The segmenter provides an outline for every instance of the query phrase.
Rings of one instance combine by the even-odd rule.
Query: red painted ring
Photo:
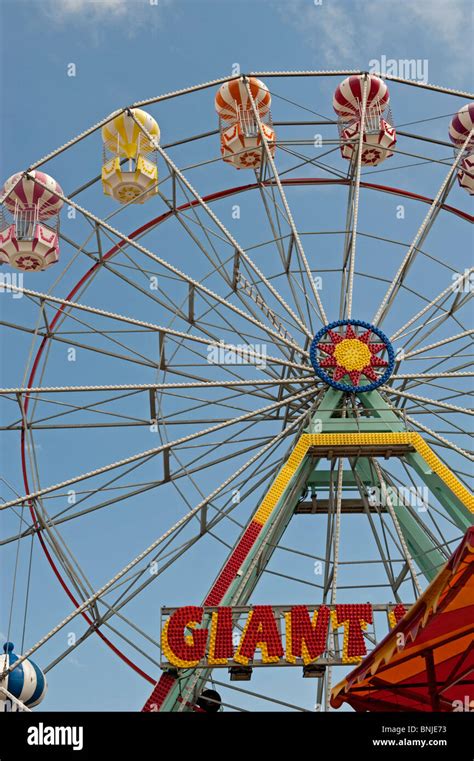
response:
[[[42,532],[33,503],[29,502],[29,508],[35,530],[46,558],[58,580],[75,607],[79,607],[79,604],[50,554],[42,536]],[[361,182],[360,186],[366,189],[375,190],[431,204],[434,199],[394,187],[371,183]],[[283,178],[280,183],[285,186],[318,185],[350,185],[350,179],[302,178]],[[95,632],[113,652],[137,673],[153,685],[157,681],[134,663],[96,627]],[[257,183],[251,183],[246,185],[236,186],[204,196],[204,202],[209,203],[240,193],[258,189],[261,186]],[[135,230],[128,237],[133,239],[165,221],[176,213],[171,210],[156,217]],[[49,339],[49,335],[44,337],[37,351],[27,384],[28,388],[34,385],[34,381],[41,357]],[[26,494],[30,492],[26,462],[25,430],[22,426],[21,437],[21,461],[23,478]],[[81,287],[102,264],[97,261],[84,275],[64,299],[70,301]],[[441,204],[441,208],[467,221],[474,222],[474,216],[446,204]],[[60,305],[50,324],[49,334],[53,333],[55,327],[64,310],[64,305]],[[123,241],[115,245],[103,256],[103,260],[109,259],[127,243]],[[199,205],[199,200],[194,200],[177,207],[177,211],[184,211]],[[26,393],[24,407],[26,418],[30,396]],[[93,622],[84,611],[81,615],[90,626]],[[265,186],[277,185],[274,179],[261,183]]]

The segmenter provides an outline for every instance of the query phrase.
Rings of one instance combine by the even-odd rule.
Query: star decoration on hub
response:
[[[310,350],[310,359],[316,374],[334,388],[348,392],[370,391],[385,383],[392,373],[394,364],[394,353],[389,339],[376,327],[366,322],[355,320],[340,320],[326,326],[315,335]]]

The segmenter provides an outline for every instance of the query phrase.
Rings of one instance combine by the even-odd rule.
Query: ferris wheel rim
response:
[[[428,204],[432,203],[433,199],[389,186],[378,185],[360,181],[360,187],[399,195]],[[282,178],[281,183],[286,186],[305,184],[316,184],[351,185],[354,180],[350,177],[346,179],[306,178],[296,178],[286,179]],[[237,186],[203,197],[207,204],[240,192],[246,192],[258,188],[259,184],[255,183],[251,185]],[[265,72],[258,76],[277,76],[284,77],[289,75],[294,76],[303,75],[301,76],[319,75],[338,76],[343,74],[362,73],[354,71],[341,72]],[[165,221],[174,213],[169,211],[148,222],[130,234],[129,238],[137,237]],[[40,366],[41,358],[45,347],[49,344],[49,334],[44,336],[37,353],[35,364],[31,371],[28,386],[31,386]],[[90,277],[100,269],[101,261],[98,261],[87,271],[70,292],[68,299],[78,292],[82,285],[88,281]],[[466,221],[474,221],[474,217],[460,210],[445,204],[439,204],[444,210],[454,214]],[[70,311],[71,307],[63,304],[58,309],[54,317],[52,325],[52,334],[54,334],[59,317]],[[125,247],[128,243],[119,238],[119,242],[108,251],[103,258],[108,259]],[[197,87],[208,87],[223,81],[227,81],[237,77],[229,77],[221,80],[216,80]],[[183,211],[198,204],[197,200],[185,204],[176,210]],[[25,429],[22,428],[22,449],[25,454]],[[457,91],[451,91],[445,90],[445,92],[458,96],[467,94]],[[136,105],[143,105],[154,102],[161,98],[144,101]],[[43,530],[40,526],[38,533],[41,542]],[[269,185],[274,183],[274,179],[263,183]],[[148,681],[155,684],[155,680],[150,677]],[[397,78],[385,77],[389,80],[393,79],[397,82]],[[98,626],[96,632],[102,636]],[[28,402],[31,393],[28,388]],[[116,653],[118,650],[111,644]],[[45,552],[49,551],[45,545]],[[93,130],[92,129],[88,131],[89,135]],[[63,149],[69,147],[68,143]],[[36,504],[32,499],[31,504]],[[188,88],[187,92],[194,88]],[[103,626],[101,620],[99,626]],[[432,87],[431,89],[441,89]],[[116,114],[121,112],[117,110]]]
[[[304,178],[282,178],[281,182],[283,186],[320,185],[328,185],[347,186],[352,184],[353,178],[302,177]],[[398,187],[360,181],[360,187],[366,189],[400,196],[426,204],[432,203],[433,199]],[[49,334],[43,338],[37,350],[28,379],[28,387],[32,386],[45,348],[60,316],[65,312],[66,306],[61,303],[51,321]],[[152,685],[157,680],[147,674],[136,664],[117,646],[101,632],[100,625],[93,628],[106,645],[129,667]],[[44,541],[41,528],[37,528],[36,532],[46,558],[57,579],[71,601],[77,608],[78,604],[73,592],[62,575]],[[235,186],[204,195],[203,200],[207,203],[211,203],[236,194],[249,192],[259,188],[259,183],[248,183],[244,185]],[[128,235],[132,240],[166,221],[173,216],[173,211],[169,210],[145,223]],[[68,293],[67,300],[71,299],[78,291],[101,266],[102,261],[96,261],[84,274]],[[21,432],[21,454],[24,485],[28,494],[29,485],[26,461],[26,440],[24,426]],[[443,210],[453,214],[465,221],[474,221],[474,217],[466,212],[453,206],[443,203],[439,205]],[[110,259],[126,245],[126,241],[119,241],[103,255],[102,260]],[[198,205],[199,201],[195,199],[178,206],[176,211],[185,211]],[[34,507],[34,503],[30,500],[29,509],[34,525],[38,526],[38,515]],[[30,396],[28,392],[25,397],[25,414],[28,408]],[[267,186],[276,184],[273,178],[262,183]],[[92,622],[84,611],[83,616],[90,626]]]

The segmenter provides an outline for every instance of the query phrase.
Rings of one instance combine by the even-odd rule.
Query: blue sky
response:
[[[402,0],[395,4],[365,0],[281,1],[277,0],[230,1],[131,0],[0,0],[3,33],[1,81],[3,112],[0,153],[1,178],[23,169],[121,106],[227,75],[236,63],[244,71],[367,69],[372,59],[426,59],[429,82],[468,91],[472,78],[467,29],[472,7],[468,0]],[[146,699],[149,686],[130,672],[94,637],[51,672],[45,709],[136,710]],[[145,492],[133,505],[133,515],[120,508],[118,520],[100,516],[77,530],[67,525],[65,531],[95,587],[105,581],[171,522],[167,515],[156,519]],[[59,438],[40,433],[36,442],[43,486],[150,446],[140,430],[132,429],[113,438],[103,433],[62,433]],[[208,542],[203,550],[194,547],[180,579],[167,575],[159,593],[150,590],[142,602],[136,601],[128,612],[158,634],[160,606],[198,603],[225,557],[225,547]],[[411,128],[445,141],[451,115],[465,100],[392,85],[391,90],[395,124],[419,123]],[[138,374],[135,367],[117,366],[105,358],[85,358],[73,366],[54,348],[43,379],[52,384],[134,382],[157,379],[149,368]],[[217,128],[211,90],[149,109],[160,123],[163,143]],[[36,547],[33,584],[25,643],[29,647],[71,608]],[[288,104],[288,98],[332,119],[331,96],[337,80],[271,80],[274,119],[313,118]],[[366,193],[360,214],[360,229],[409,242],[428,208],[406,201],[406,222],[395,222],[395,199]],[[44,167],[59,180],[66,194],[100,172],[100,141],[96,134]],[[312,191],[297,188],[290,197],[299,229],[342,224],[345,196],[337,190],[325,189],[315,206]],[[428,250],[457,272],[468,266],[470,239],[463,222],[444,214]],[[106,274],[86,291],[85,302],[163,324],[168,317],[123,292]],[[153,235],[146,243],[198,278],[206,271],[186,237],[175,225]],[[400,185],[432,197],[448,169],[441,165],[406,169],[401,157],[394,171],[366,178]],[[265,238],[255,200],[242,196],[242,224],[231,219],[231,201],[216,203],[216,210],[245,247]],[[29,337],[3,330],[1,385],[19,385],[28,359]],[[252,179],[225,166],[214,166],[191,175],[202,193]],[[2,474],[17,492],[23,492],[16,433],[2,433]],[[217,137],[211,142],[176,149],[172,156],[181,167],[218,156]],[[37,313],[27,300],[1,300],[2,319],[31,324]],[[0,629],[6,633],[15,555],[11,545],[3,554],[8,579],[3,582]],[[413,282],[425,277],[427,296],[445,288],[451,275],[438,266],[427,278],[421,264],[414,266]],[[256,601],[287,602],[293,587],[267,577]],[[111,214],[115,207],[96,185],[78,201],[99,215]],[[128,233],[150,217],[149,205],[128,210],[111,222]],[[361,284],[355,303],[362,319],[369,319],[382,294]],[[90,265],[78,257],[64,274],[56,292],[62,297]],[[89,229],[83,220],[67,220],[63,214],[62,231],[76,240],[85,239]],[[386,329],[399,327],[419,305],[403,298]],[[50,289],[59,273],[50,271],[29,277],[24,286],[39,290]],[[288,540],[314,551],[316,538],[301,525],[291,530]],[[379,266],[380,244],[367,240],[364,250],[367,268]],[[14,641],[21,640],[23,589],[21,585],[12,634]],[[65,634],[60,641],[44,647],[37,662],[50,661],[65,645]],[[464,210],[469,209],[469,197],[456,186],[449,201]],[[184,513],[175,492],[167,490],[164,499],[174,516]],[[152,354],[157,346],[147,339],[137,339],[135,349]],[[11,534],[18,520],[1,515],[2,533]],[[337,256],[340,240],[328,239],[325,257]],[[432,155],[444,161],[453,157],[449,148],[435,148]],[[350,529],[344,538],[345,550],[361,553],[361,546],[351,544]],[[222,535],[232,543],[239,532],[233,525]],[[252,508],[251,504],[235,514],[243,522]],[[70,262],[71,251],[64,243],[61,262]],[[27,573],[28,553],[21,554],[21,573]],[[209,492],[213,486],[205,474],[199,486]],[[388,257],[381,265],[384,274],[394,270]],[[400,143],[402,149],[423,152],[418,145]],[[332,281],[322,299],[331,305]],[[303,601],[314,593],[303,588],[297,601]],[[3,499],[10,499],[13,493],[6,486],[0,490]],[[305,699],[310,702],[312,685],[305,681]],[[227,475],[223,465],[213,477],[221,480]],[[297,688],[288,687],[288,694],[298,703]],[[290,166],[289,157],[281,155],[279,167]],[[68,65],[75,64],[76,76],[67,76]],[[1,407],[6,420],[11,418],[11,408]],[[195,501],[196,494],[190,486],[185,496]],[[338,156],[333,164],[345,170]]]
[[[470,14],[470,2],[432,2],[403,0],[394,7],[366,0],[350,2],[331,0],[317,7],[309,0],[286,2],[258,0],[254,2],[184,2],[177,0],[162,0],[154,7],[145,0],[82,0],[2,1],[4,26],[4,62],[7,72],[11,66],[16,76],[5,76],[2,85],[10,118],[5,129],[5,144],[11,146],[14,129],[16,145],[22,145],[23,155],[34,159],[118,106],[143,98],[225,75],[236,61],[243,70],[365,68],[373,57],[429,59],[429,79],[435,83],[468,87],[470,74],[464,26]],[[72,81],[66,75],[66,65],[75,62],[78,76]],[[22,51],[12,64],[11,51]],[[4,150],[4,162],[12,152]],[[15,107],[17,100],[28,108]]]

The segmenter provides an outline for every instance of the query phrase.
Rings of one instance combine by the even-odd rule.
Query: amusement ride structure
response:
[[[0,700],[5,708],[28,710],[40,702],[73,651],[90,642],[113,651],[120,673],[140,680],[145,711],[328,710],[341,706],[341,695],[370,674],[414,647],[441,599],[452,617],[444,635],[452,650],[425,643],[412,674],[428,673],[427,699],[417,682],[385,684],[384,709],[404,710],[407,694],[420,710],[447,709],[457,696],[472,689],[472,581],[458,617],[449,612],[446,584],[465,585],[469,542],[451,559],[473,523],[474,499],[470,492],[472,340],[469,304],[472,288],[466,194],[474,194],[474,106],[468,93],[360,71],[238,74],[143,101],[117,111],[6,181],[1,192],[0,255],[3,299],[10,299],[1,322],[15,346],[1,396],[7,415],[1,434],[12,451],[17,442],[24,487],[3,501],[3,552],[14,549],[10,623],[0,667]],[[69,611],[40,633],[30,620],[36,563],[41,563],[42,585],[59,585]],[[408,634],[377,659],[378,648],[424,604],[425,594],[432,596]],[[394,125],[405,97],[411,102],[409,123]],[[22,640],[18,656],[10,639]],[[96,161],[93,177],[83,174]]]

